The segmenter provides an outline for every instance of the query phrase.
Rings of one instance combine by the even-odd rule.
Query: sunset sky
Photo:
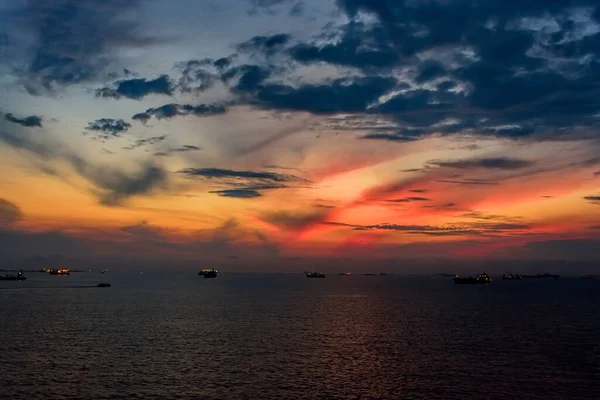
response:
[[[245,271],[307,269],[315,260],[375,268],[370,261],[493,260],[600,260],[600,8],[597,1],[401,0],[166,0],[0,0],[0,263],[23,265],[52,257],[78,265],[89,263],[133,263],[150,266],[214,266]]]

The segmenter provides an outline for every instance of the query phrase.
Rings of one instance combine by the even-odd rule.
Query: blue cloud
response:
[[[21,125],[25,127],[37,127],[42,128],[42,117],[33,115],[21,118],[17,117],[10,113],[5,114],[5,119],[13,123]]]
[[[102,118],[89,123],[86,130],[98,133],[98,137],[104,139],[108,139],[114,137],[119,137],[129,129],[131,125],[122,119]]]
[[[139,100],[150,94],[160,94],[169,96],[173,95],[174,87],[170,79],[167,75],[162,75],[154,80],[151,80],[140,78],[116,81],[116,89],[106,88],[96,89],[96,96],[99,97],[120,99],[124,97],[136,100]]]

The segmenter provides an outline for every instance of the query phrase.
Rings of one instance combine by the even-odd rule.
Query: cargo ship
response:
[[[23,274],[22,272],[18,272],[17,275],[10,275],[8,274],[4,276],[0,276],[0,280],[13,281],[23,281],[27,279]]]
[[[457,284],[489,284],[492,282],[492,278],[487,274],[486,273],[482,273],[475,277],[459,277],[457,274],[454,278],[454,283]]]
[[[523,278],[522,276],[517,273],[515,274],[509,273],[511,272],[507,272],[503,274],[502,279],[505,280],[522,280]]]
[[[47,272],[51,275],[70,275],[70,270],[68,269],[51,269]]]
[[[218,271],[215,269],[203,269],[197,274],[204,277],[205,278],[216,278],[217,276]]]

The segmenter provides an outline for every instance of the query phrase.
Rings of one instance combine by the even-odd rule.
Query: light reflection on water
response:
[[[26,282],[0,282],[0,361],[3,383],[0,389],[1,399],[70,399],[75,398],[142,399],[433,399],[493,398],[498,399],[536,399],[597,398],[600,388],[600,282],[571,279],[512,282],[495,281],[491,286],[454,286],[451,280],[395,276],[332,276],[321,280],[307,279],[300,275],[222,274],[216,279],[204,279],[192,273],[161,273],[129,274],[112,272],[105,275],[81,272],[62,277],[30,273]],[[95,288],[95,284],[106,281],[112,283],[112,288]]]

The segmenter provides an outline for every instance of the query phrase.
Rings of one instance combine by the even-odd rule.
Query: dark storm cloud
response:
[[[420,84],[444,75],[446,71],[445,67],[439,62],[435,61],[427,61],[419,66],[419,71],[417,77],[416,75],[415,81]]]
[[[31,94],[38,94],[42,90],[49,90],[59,86],[78,83],[95,79],[108,63],[109,59],[108,54],[117,48],[130,47],[138,48],[156,43],[156,39],[139,34],[137,20],[131,18],[141,1],[99,0],[74,1],[68,0],[47,0],[43,1],[29,0],[13,14],[9,15],[9,19],[16,22],[14,28],[15,37],[20,39],[25,34],[35,39],[33,46],[24,48],[31,54],[25,67],[16,67],[16,72],[23,78],[22,83]]]
[[[594,171],[594,176],[600,176],[600,171],[596,171],[595,173]]]
[[[233,91],[239,93],[246,94],[258,89],[261,83],[272,75],[276,70],[274,67],[268,66],[263,67],[255,65],[244,64],[242,65],[233,67],[223,72],[220,77],[222,81],[232,86]],[[233,84],[234,77],[237,78],[237,83]]]
[[[173,84],[167,75],[161,75],[160,77],[150,80],[143,78],[138,78],[134,79],[117,81],[115,84],[117,88],[102,88],[96,90],[96,96],[99,97],[119,99],[124,97],[130,99],[139,100],[150,94],[160,94],[170,96],[173,94],[174,88]]]
[[[398,64],[400,60],[398,54],[385,38],[385,34],[382,28],[367,29],[363,23],[353,22],[342,27],[336,32],[342,35],[341,39],[335,42],[321,45],[317,42],[303,43],[297,44],[288,50],[293,59],[301,63],[324,62],[336,65],[354,67],[362,69],[389,68]]]
[[[461,160],[449,160],[445,161],[433,160],[429,161],[428,164],[436,167],[460,169],[471,169],[478,168],[489,169],[512,170],[527,168],[534,165],[534,162],[520,159],[504,157],[495,157],[493,158],[465,159]]]
[[[246,64],[229,68],[220,75],[220,79],[231,87],[232,92],[240,96],[240,101],[263,108],[277,110],[307,111],[316,114],[331,114],[345,112],[362,112],[374,101],[396,85],[396,80],[390,77],[372,76],[351,76],[344,78],[332,79],[320,84],[301,84],[292,86],[287,84],[267,81],[278,73],[284,72],[281,68],[269,65],[262,66]]]
[[[327,114],[347,112],[362,112],[376,99],[394,87],[396,80],[392,78],[374,76],[372,77],[360,77],[335,79],[323,84],[310,84],[294,87],[283,84],[260,84],[251,90],[256,104],[267,108],[285,110],[306,111],[316,114]]]
[[[95,121],[89,123],[85,130],[96,132],[98,137],[102,139],[109,139],[115,137],[121,137],[132,125],[121,119],[102,118]]]
[[[450,135],[464,132],[506,138],[579,138],[599,122],[595,116],[600,108],[600,48],[599,15],[595,1],[553,2],[537,0],[507,6],[500,0],[483,2],[465,1],[390,2],[383,0],[339,0],[338,5],[352,20],[344,25],[330,24],[312,40],[292,43],[287,35],[275,35],[245,42],[242,47],[269,55],[276,53],[303,64],[322,63],[358,69],[367,74],[362,80],[385,79],[382,75],[393,69],[406,71],[402,83],[378,85],[376,89],[356,90],[351,83],[332,80],[318,85],[298,84],[292,87],[273,79],[275,75],[267,68],[256,66],[250,84],[237,88],[248,102],[267,108],[306,111],[313,113],[365,113],[384,116],[398,122],[395,130],[372,130],[362,138],[400,142],[412,141],[431,133]],[[364,13],[376,17],[377,23],[365,22]],[[392,95],[379,105],[374,102],[383,94]],[[457,119],[455,124],[441,124],[449,118]],[[267,40],[281,37],[270,45]]]
[[[237,46],[238,51],[252,53],[261,52],[267,55],[271,55],[281,50],[289,41],[291,37],[286,34],[277,34],[270,36],[256,36],[249,40],[238,45]]]
[[[13,123],[21,125],[25,127],[37,127],[42,128],[42,118],[38,116],[33,115],[21,118],[17,117],[10,113],[5,114],[5,119]]]
[[[0,198],[0,229],[5,228],[19,221],[22,217],[22,213],[19,207],[15,204],[7,200]]]
[[[159,120],[164,119],[170,119],[174,117],[190,115],[198,117],[205,117],[223,114],[227,112],[227,108],[222,105],[201,104],[199,105],[180,104],[170,103],[157,108],[151,108],[142,113],[135,114],[132,118],[134,120],[138,120],[145,123],[153,117]]]

